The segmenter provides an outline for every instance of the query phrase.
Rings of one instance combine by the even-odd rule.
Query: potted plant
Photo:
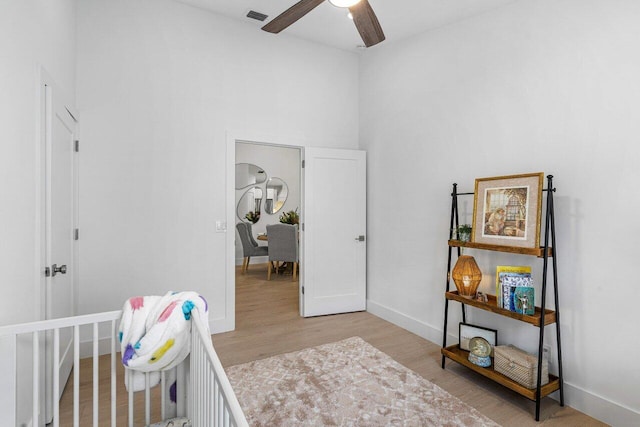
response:
[[[299,215],[297,212],[297,207],[296,210],[292,210],[287,212],[284,212],[280,215],[279,220],[281,223],[290,224],[299,224]]]
[[[260,218],[260,212],[248,212],[245,216],[245,218],[249,221],[254,224],[258,222]]]
[[[454,230],[455,235],[456,239],[460,241],[469,242],[470,240],[472,228],[473,227],[469,224],[462,224],[457,226]]]

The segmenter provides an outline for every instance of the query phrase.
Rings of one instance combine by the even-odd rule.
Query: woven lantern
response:
[[[482,274],[475,260],[472,256],[460,255],[451,273],[453,279],[459,294],[460,295],[467,298],[475,298],[477,290],[482,278]]]

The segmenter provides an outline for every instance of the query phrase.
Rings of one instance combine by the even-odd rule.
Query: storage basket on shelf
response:
[[[536,388],[538,371],[538,358],[512,345],[506,345],[504,346],[496,346],[494,349],[495,358],[494,359],[494,370],[504,375],[524,386],[530,389]],[[545,385],[549,382],[548,367],[548,361],[543,357],[541,385]]]

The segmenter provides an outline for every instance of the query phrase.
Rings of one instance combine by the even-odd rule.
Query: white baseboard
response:
[[[406,315],[388,307],[371,300],[367,300],[367,311],[379,317],[405,329],[425,339],[438,345],[442,345],[442,329],[433,326]],[[457,340],[458,336],[449,334],[448,340]]]
[[[640,426],[640,413],[589,391],[581,388],[565,381],[564,385],[565,405],[569,406],[582,412],[594,418],[613,426],[625,427]]]
[[[640,413],[589,391],[576,386],[565,380],[564,387],[565,405],[569,406],[610,425],[623,427],[640,426]],[[440,346],[442,342],[442,329],[428,324],[384,305],[367,299],[367,311],[374,315],[392,323]],[[447,337],[447,343],[456,342],[458,337],[449,333]],[[557,399],[557,392],[550,397]]]
[[[211,334],[215,334],[232,331],[235,329],[233,324],[226,318],[219,318],[215,319],[209,319],[209,326]]]
[[[98,345],[98,355],[110,354],[111,350],[111,337],[103,337],[99,338]],[[80,358],[85,358],[93,356],[93,340],[87,341],[81,341],[79,346],[80,348]],[[120,343],[116,341],[116,352],[120,352]]]

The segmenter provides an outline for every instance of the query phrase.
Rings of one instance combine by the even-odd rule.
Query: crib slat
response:
[[[54,427],[59,427],[59,330],[57,327],[54,331],[53,360],[53,394],[52,392],[53,400],[53,421]]]
[[[205,371],[205,388],[204,392],[205,396],[210,394],[211,389],[212,391],[212,373],[209,368],[209,364],[205,357],[203,363]],[[210,422],[211,419],[210,414],[210,410],[207,405],[203,405],[203,418],[207,421],[205,422]]]
[[[197,386],[197,379],[199,375],[197,360],[198,349],[198,342],[195,335],[192,324],[191,339],[192,350],[190,357],[190,378],[191,380],[189,392],[189,410],[194,424],[199,424],[200,422],[198,411],[197,397],[198,393]]]
[[[202,418],[203,418],[202,413],[202,397],[203,393],[202,380],[202,365],[201,352],[196,347],[196,352],[195,356],[198,375],[196,379],[196,396],[195,396],[197,408],[196,411],[198,418],[202,424],[203,421]]]
[[[215,391],[215,395],[214,404],[215,411],[214,415],[215,425],[220,425],[220,404],[221,396],[220,387],[218,386]]]
[[[39,335],[37,331],[33,331],[33,374],[32,385],[33,389],[32,400],[33,404],[32,407],[32,423],[35,425],[39,425],[39,418],[38,420],[40,403],[39,400],[39,385],[40,375],[39,370],[40,366],[39,355]]]
[[[196,348],[196,354],[195,356],[198,375],[196,385],[196,397],[195,395],[196,403],[196,412],[201,423],[203,422],[202,403],[203,386],[202,363],[201,352]]]
[[[199,341],[197,348],[196,348],[198,360],[199,379],[198,400],[198,410],[200,417],[203,422],[206,422],[206,415],[205,410],[204,399],[206,384],[206,378],[204,366],[205,366],[205,360],[202,353],[201,348],[201,344]]]
[[[73,418],[74,426],[77,427],[79,426],[79,388],[80,366],[80,352],[79,348],[80,336],[79,338],[80,325],[75,325],[73,330],[74,334],[74,366],[73,370],[74,374],[74,403]]]
[[[133,391],[133,376],[131,371],[129,371],[128,373],[127,371],[128,383],[128,411],[129,427],[133,427],[134,424],[133,421],[134,401],[133,396],[134,398]]]
[[[210,392],[213,396],[219,388],[218,376],[212,368],[210,368],[213,372],[213,384],[212,384]],[[215,412],[214,407],[210,407],[210,421],[212,424],[215,418]]]
[[[165,371],[161,371],[160,379],[161,393],[161,419],[164,420],[166,419],[166,386],[166,373]]]
[[[98,371],[99,363],[98,342],[99,338],[98,333],[98,323],[93,323],[93,426],[98,427],[99,411],[99,402],[98,398],[99,386],[99,369]]]
[[[143,375],[145,375],[145,425],[149,425],[150,423],[150,373],[147,372]]]
[[[185,400],[186,382],[186,373],[185,364],[181,363],[177,368],[177,372],[176,396],[177,416],[179,417],[187,415]]]
[[[112,319],[111,324],[111,368],[110,372],[111,386],[111,426],[116,427],[116,342],[115,338],[116,334],[116,321]]]

